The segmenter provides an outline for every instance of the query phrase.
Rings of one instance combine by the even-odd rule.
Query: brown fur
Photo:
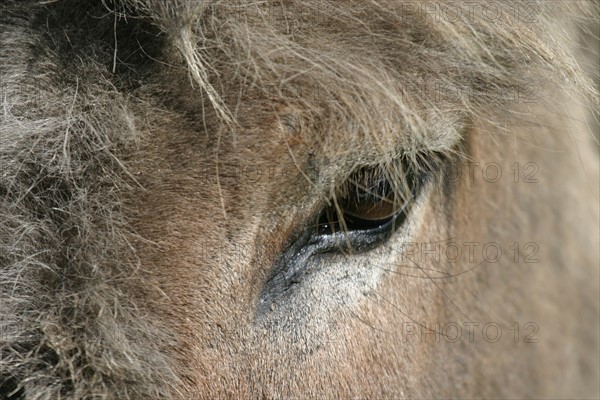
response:
[[[594,397],[599,396],[599,244],[597,110],[598,5],[594,1],[421,2],[375,1],[92,1],[59,0],[0,2],[0,364],[0,396],[29,399],[271,398]],[[277,286],[279,269],[291,268],[282,258],[328,202],[336,203],[355,170],[378,165],[399,193],[407,182],[407,168],[433,173],[402,225],[388,241],[371,250],[317,254],[304,260],[302,278],[289,287]],[[504,252],[498,263],[480,259],[456,262],[415,254],[406,246],[448,243],[497,243]],[[509,249],[516,243],[522,253],[528,243],[537,246],[536,263],[527,263]],[[502,327],[504,337],[495,344],[481,337],[486,322]],[[475,165],[497,164],[503,176],[495,183]],[[445,328],[455,323],[464,328],[462,340],[452,344]],[[537,343],[524,343],[528,321],[538,327]],[[524,182],[527,164],[536,169],[537,184]],[[468,321],[478,324],[473,343],[466,338]],[[446,6],[462,6],[462,18],[453,18]],[[518,344],[512,340],[514,322],[521,328]]]

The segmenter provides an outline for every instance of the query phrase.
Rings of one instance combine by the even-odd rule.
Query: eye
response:
[[[333,234],[340,231],[354,231],[375,229],[389,222],[406,208],[409,199],[401,199],[394,192],[388,180],[383,179],[366,186],[361,185],[354,181],[350,181],[355,187],[355,191],[344,198],[337,200],[337,204],[331,204],[324,209],[317,224],[317,233],[322,234]]]
[[[274,262],[273,270],[265,285],[261,300],[261,310],[269,310],[268,304],[276,297],[284,294],[297,283],[302,282],[305,276],[319,270],[319,256],[328,253],[346,253],[355,254],[368,251],[384,243],[409,217],[412,206],[428,180],[433,179],[440,166],[437,156],[423,154],[410,160],[400,159],[384,165],[368,166],[357,169],[340,185],[335,188],[329,202],[314,218],[312,224],[298,232]]]
[[[317,237],[345,236],[344,240],[351,246],[359,248],[366,242],[372,246],[385,239],[404,222],[415,199],[427,175],[423,172],[419,172],[406,161],[388,165],[361,168],[350,176],[345,183],[336,190],[335,194],[319,216],[315,233]]]

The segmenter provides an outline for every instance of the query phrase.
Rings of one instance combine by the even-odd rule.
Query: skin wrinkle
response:
[[[28,0],[0,2],[0,387],[0,398],[36,399],[373,398],[593,398],[599,395],[598,371],[599,273],[598,150],[593,113],[597,113],[597,4],[592,1],[471,2],[313,1],[60,0],[49,2]],[[411,171],[432,173],[396,232],[367,251],[319,251],[309,248],[311,226],[324,208],[353,193],[357,170],[380,167],[398,197],[410,187]],[[464,256],[455,263],[431,248],[452,242],[459,244]],[[481,339],[483,325],[492,322],[502,327],[504,337],[495,343]],[[504,254],[495,263],[481,257],[483,244],[500,244]],[[464,329],[462,339],[452,344],[446,328],[455,323]],[[537,343],[524,343],[528,321],[538,325]],[[467,6],[461,18],[447,18],[443,6]],[[530,243],[537,245],[537,263],[526,263]],[[474,260],[469,262],[466,243],[479,242]],[[467,322],[477,323],[474,343],[467,340]],[[503,175],[494,183],[489,174],[497,163]],[[520,341],[513,342],[513,323],[519,323]],[[513,244],[519,245],[518,263],[514,261]]]

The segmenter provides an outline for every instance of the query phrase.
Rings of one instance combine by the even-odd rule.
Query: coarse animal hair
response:
[[[480,17],[432,18],[397,1],[245,1],[73,0],[0,2],[0,359],[0,395],[13,399],[70,399],[187,398],[196,366],[185,359],[188,346],[177,327],[159,316],[168,313],[163,285],[146,279],[150,267],[142,262],[141,248],[152,241],[137,229],[136,202],[127,195],[148,187],[135,172],[145,162],[161,163],[140,151],[158,131],[184,130],[214,139],[217,161],[221,142],[235,143],[249,133],[277,125],[316,152],[328,155],[321,167],[336,174],[303,175],[313,185],[326,187],[329,198],[349,191],[342,184],[362,166],[387,165],[386,176],[399,188],[406,186],[406,170],[396,162],[400,157],[410,170],[431,170],[431,163],[468,158],[464,135],[479,120],[505,131],[498,119],[520,116],[510,108],[515,89],[537,83],[551,93],[568,93],[585,108],[598,110],[597,71],[584,71],[577,41],[597,23],[598,5],[595,1],[527,1],[528,6],[544,11],[533,16],[514,17],[521,2],[492,2],[498,17],[492,20]],[[444,88],[443,99],[422,88],[433,82]],[[236,220],[221,192],[223,219]],[[560,114],[561,106],[549,95],[541,101]],[[446,2],[425,1],[419,7],[444,7]],[[245,395],[258,396],[271,392],[258,389]],[[366,149],[359,156],[353,149]]]

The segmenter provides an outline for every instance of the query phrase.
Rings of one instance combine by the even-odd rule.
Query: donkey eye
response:
[[[409,160],[399,159],[385,165],[369,166],[358,169],[346,179],[344,183],[336,187],[328,204],[311,218],[313,222],[299,230],[275,261],[273,271],[265,290],[269,298],[275,293],[284,293],[292,285],[301,281],[304,274],[309,274],[310,268],[321,265],[310,262],[311,258],[320,254],[333,253],[356,254],[368,251],[384,244],[410,215],[411,207],[427,182],[434,179],[438,163],[436,157],[424,156]]]
[[[316,235],[334,235],[339,232],[368,234],[373,233],[379,234],[395,230],[405,219],[423,181],[423,176],[417,176],[407,168],[402,173],[403,179],[393,179],[393,177],[401,175],[396,171],[390,171],[381,167],[372,167],[359,170],[349,178],[343,187],[338,190],[336,195],[324,209],[319,217],[316,227]]]
[[[367,188],[357,185],[355,191],[335,204],[331,204],[324,209],[317,224],[317,230],[319,234],[333,234],[340,231],[366,231],[384,226],[404,212],[411,199],[403,199],[395,195],[388,181],[382,180],[374,186]]]

